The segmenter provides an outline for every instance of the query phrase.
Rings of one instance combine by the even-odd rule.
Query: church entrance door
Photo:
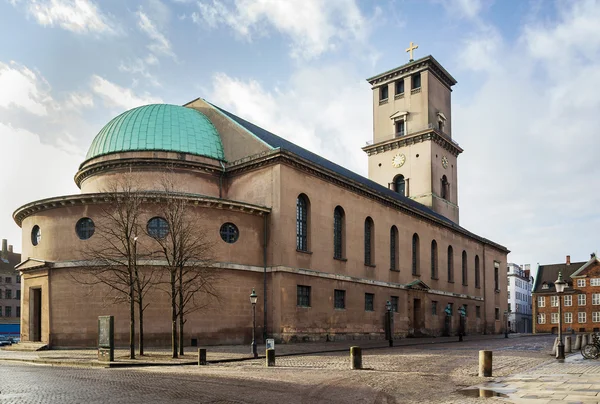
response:
[[[423,326],[422,310],[421,305],[421,299],[414,298],[413,301],[413,317],[412,321],[414,330],[414,335],[418,336],[421,335],[422,331],[421,330]]]
[[[42,312],[42,292],[41,288],[30,288],[29,311],[29,340],[33,342],[41,341],[41,328],[42,320],[41,322]]]

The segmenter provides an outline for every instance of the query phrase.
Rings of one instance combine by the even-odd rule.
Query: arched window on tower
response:
[[[468,283],[468,278],[467,259],[467,254],[465,250],[463,250],[462,255],[462,285],[467,285]]]
[[[374,225],[373,221],[370,217],[366,217],[364,225],[364,261],[365,265],[373,265],[374,245],[373,240],[374,242]]]
[[[297,208],[296,229],[297,233],[296,237],[297,241],[297,251],[308,251],[308,212],[309,204],[307,196],[301,193],[297,198]]]
[[[448,200],[449,198],[449,184],[446,175],[443,175],[442,179],[441,180],[441,197],[444,199]]]
[[[392,226],[390,230],[390,270],[395,271],[399,270],[398,260],[399,262],[398,249],[398,230],[396,226]]]
[[[447,255],[447,269],[448,275],[447,273],[448,278],[448,282],[454,282],[454,267],[453,254],[453,250],[452,246],[448,246]]]
[[[404,196],[406,196],[405,188],[405,179],[403,175],[397,175],[394,179],[394,191]]]
[[[344,210],[339,206],[337,206],[334,211],[334,259],[343,259],[344,255],[345,231],[345,217]]]
[[[420,271],[419,270],[419,237],[417,233],[414,233],[412,239],[412,274],[414,275],[418,275]]]
[[[478,255],[476,255],[475,258],[475,286],[476,288],[480,288],[480,264]]]
[[[432,240],[431,245],[431,278],[434,279],[438,279],[438,259],[437,244],[436,240]]]

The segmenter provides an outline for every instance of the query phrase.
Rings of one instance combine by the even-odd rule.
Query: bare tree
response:
[[[171,176],[165,175],[162,181],[162,195],[165,199],[164,206],[164,217],[168,226],[168,234],[161,238],[155,238],[157,249],[156,254],[165,262],[164,266],[169,276],[168,286],[166,290],[171,300],[171,324],[172,356],[184,355],[184,325],[188,314],[207,307],[213,299],[219,299],[214,285],[218,280],[218,271],[212,267],[214,243],[209,239],[203,229],[200,221],[186,197],[174,191],[175,187]]]
[[[144,326],[143,317],[144,311],[148,305],[145,300],[145,296],[152,286],[156,284],[156,274],[152,267],[142,270],[138,266],[138,260],[148,255],[139,249],[138,242],[138,237],[142,232],[140,217],[142,210],[143,194],[137,190],[131,178],[126,176],[124,179],[110,184],[103,194],[104,204],[99,217],[96,221],[95,232],[97,239],[92,243],[87,243],[81,254],[89,263],[83,270],[84,277],[76,276],[75,280],[81,283],[93,285],[100,284],[107,286],[110,294],[106,297],[113,303],[129,303],[130,325],[129,329],[130,337],[129,346],[131,359],[135,358],[135,306],[137,302],[139,318],[139,343],[140,355],[144,355]]]

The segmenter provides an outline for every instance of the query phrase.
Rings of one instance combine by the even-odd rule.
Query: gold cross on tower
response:
[[[409,48],[406,49],[406,52],[408,52],[410,57],[409,58],[409,62],[411,62],[414,60],[413,57],[413,50],[418,49],[418,45],[413,45],[413,42],[410,42],[410,44]]]

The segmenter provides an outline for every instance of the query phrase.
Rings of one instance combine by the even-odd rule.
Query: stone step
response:
[[[3,350],[14,351],[39,351],[48,349],[48,344],[41,342],[19,342],[19,343],[4,347]]]

